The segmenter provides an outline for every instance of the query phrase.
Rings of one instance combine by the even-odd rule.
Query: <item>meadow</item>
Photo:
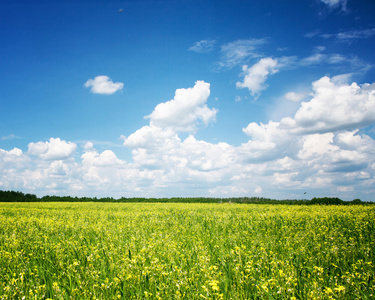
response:
[[[270,299],[374,299],[375,291],[375,207],[359,205],[345,206],[332,206],[314,205],[308,206],[233,204],[131,203],[68,203],[56,202],[36,203],[0,203],[0,299]]]

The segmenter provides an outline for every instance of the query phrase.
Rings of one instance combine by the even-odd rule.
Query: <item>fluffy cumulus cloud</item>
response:
[[[196,81],[194,88],[182,89],[177,89],[175,95],[174,99],[157,105],[152,113],[145,117],[150,119],[151,126],[153,125],[165,128],[170,128],[179,131],[194,131],[196,126],[197,121],[202,121],[206,126],[209,121],[215,120],[217,109],[211,109],[207,107],[206,103],[210,93],[210,84],[203,81]]]
[[[355,83],[349,84],[342,83],[336,78],[324,77],[313,83],[313,94],[310,100],[302,103],[299,109],[293,118],[285,118],[280,122],[271,122],[264,124],[250,123],[243,131],[250,137],[250,141],[238,147],[238,158],[248,163],[248,168],[253,162],[259,165],[257,172],[262,172],[265,183],[268,174],[272,174],[276,186],[287,187],[291,189],[299,187],[304,189],[308,188],[316,192],[320,188],[333,193],[345,193],[355,196],[355,191],[366,194],[372,192],[366,191],[374,182],[374,151],[375,141],[366,134],[359,134],[358,128],[366,126],[375,122],[374,105],[374,84],[364,84],[360,86]]]
[[[210,93],[210,85],[203,81],[197,81],[193,88],[181,89],[176,90],[175,97],[171,100],[157,105],[152,113],[145,118],[150,119],[150,124],[141,128],[129,136],[124,138],[124,145],[132,149],[133,159],[136,166],[142,170],[146,170],[151,173],[155,173],[155,170],[162,171],[165,182],[176,182],[177,179],[181,180],[196,181],[201,183],[202,174],[213,170],[217,170],[224,163],[230,163],[230,159],[225,161],[221,159],[216,160],[212,157],[221,157],[226,146],[231,147],[226,144],[213,145],[202,141],[198,141],[191,135],[183,141],[182,141],[177,132],[194,132],[200,122],[206,125],[216,117],[217,110],[213,108],[208,108],[206,103]],[[158,180],[160,180],[160,174],[158,174]]]
[[[123,86],[123,83],[119,82],[115,82],[111,81],[109,77],[104,75],[103,75],[93,78],[95,79],[90,79],[85,82],[84,86],[89,88],[90,86],[91,88],[91,92],[95,94],[105,94],[109,95],[122,90]]]
[[[93,150],[85,152],[81,157],[82,159],[82,163],[85,165],[100,166],[110,166],[121,165],[122,162],[118,159],[114,152],[110,150],[106,150],[104,151],[100,154],[96,151],[94,150]]]
[[[73,155],[76,149],[77,145],[71,142],[67,142],[58,138],[50,138],[50,140],[46,142],[29,143],[28,148],[28,153],[39,157],[46,160],[66,159]]]
[[[288,117],[281,120],[282,127],[290,129],[293,132],[300,134],[313,133],[323,133],[331,131],[346,130],[351,130],[369,125],[375,122],[375,84],[364,84],[361,86],[355,83],[350,84],[343,84],[337,83],[329,77],[324,77],[313,83],[313,88],[314,94],[312,99],[306,102],[302,102],[300,107],[293,118]]]
[[[303,191],[308,190],[316,196],[338,195],[344,198],[356,197],[356,191],[364,195],[371,193],[369,188],[374,182],[375,162],[374,157],[375,141],[368,136],[351,129],[375,122],[371,117],[373,101],[373,86],[369,84],[359,86],[355,83],[350,84],[346,83],[349,77],[345,75],[333,78],[324,77],[313,83],[311,95],[307,101],[302,103],[294,118],[285,118],[280,122],[271,121],[266,124],[251,122],[243,130],[250,140],[236,147],[223,143],[213,144],[198,140],[191,135],[183,141],[173,127],[166,123],[161,127],[151,124],[140,129],[125,139],[124,145],[132,149],[134,166],[138,170],[147,171],[151,182],[161,188],[179,186],[181,192],[186,192],[183,187],[194,186],[194,191],[200,192],[204,185],[210,196],[240,195],[248,194],[257,195],[261,192],[266,196],[277,197],[278,193],[269,190],[276,190],[289,193],[293,197],[302,197]],[[310,112],[314,117],[316,109],[321,106],[337,107],[339,103],[345,107],[343,111],[361,115],[361,118],[345,117],[331,118],[331,123],[322,115],[320,120],[303,123],[300,115],[306,105],[311,106]],[[291,101],[299,101],[308,94],[288,94]],[[371,110],[368,115],[363,107]],[[328,98],[333,102],[323,102]],[[348,105],[356,102],[356,107]],[[321,126],[322,122],[327,124]]]
[[[243,66],[244,78],[243,82],[237,82],[236,85],[239,88],[245,88],[249,89],[250,93],[257,99],[259,96],[260,92],[266,88],[265,82],[268,76],[274,74],[278,72],[277,66],[278,62],[277,60],[269,57],[263,58],[258,62],[251,67],[250,68],[246,65]]]
[[[17,190],[24,189],[29,192],[33,192],[37,193],[41,191],[52,193],[57,193],[63,189],[68,189],[69,183],[74,176],[77,165],[72,158],[68,159],[60,160],[60,158],[69,156],[67,151],[65,154],[58,154],[55,152],[52,156],[48,156],[49,160],[41,159],[36,159],[29,151],[24,153],[21,149],[15,148],[9,151],[0,150],[0,188],[2,189]],[[40,145],[44,142],[39,142],[31,145]],[[38,153],[42,153],[39,148]],[[44,155],[47,151],[43,151]],[[51,143],[55,146],[54,142]],[[37,149],[30,146],[35,150]]]
[[[129,136],[124,138],[124,145],[131,148],[157,149],[164,149],[164,147],[169,147],[170,144],[172,148],[176,141],[179,142],[178,136],[172,129],[168,128],[163,128],[153,125],[145,126],[141,128]]]
[[[125,140],[125,145],[133,146],[133,160],[138,169],[151,171],[149,172],[161,171],[164,176],[165,182],[178,182],[185,181],[197,184],[203,184],[206,182],[218,181],[222,180],[221,176],[226,172],[225,170],[230,167],[233,162],[233,147],[228,144],[224,143],[213,144],[197,140],[191,135],[183,141],[175,134],[171,135],[164,135],[161,133],[149,144],[129,144],[135,137],[130,135],[129,140]]]
[[[89,142],[84,145],[84,152],[81,156],[81,163],[79,172],[82,180],[76,182],[75,189],[80,190],[85,190],[90,189],[97,190],[98,193],[103,193],[107,190],[112,189],[114,193],[124,185],[127,180],[129,185],[131,184],[130,175],[132,173],[132,169],[128,166],[126,162],[119,159],[113,151],[109,150],[105,150],[100,153],[94,148],[93,144]]]
[[[9,171],[9,169],[21,169],[27,166],[30,161],[30,159],[22,150],[18,148],[14,148],[14,149],[8,151],[1,149],[0,150],[0,173],[3,172]],[[0,181],[1,183],[1,178]]]
[[[280,198],[297,198],[319,196],[337,196],[347,200],[359,197],[365,200],[373,200],[375,181],[375,140],[359,129],[375,122],[374,84],[345,83],[344,77],[331,78],[324,77],[314,82],[310,96],[302,102],[293,117],[285,118],[279,122],[271,121],[265,124],[252,122],[242,129],[245,141],[237,147],[224,142],[212,143],[197,139],[191,131],[184,139],[180,133],[184,128],[195,129],[199,122],[205,123],[199,108],[206,107],[209,94],[209,84],[198,81],[193,88],[177,90],[174,99],[158,105],[148,117],[149,123],[124,138],[124,146],[131,150],[132,158],[128,161],[121,160],[113,150],[98,151],[92,142],[79,146],[72,142],[52,138],[46,142],[30,143],[27,153],[17,148],[10,150],[0,150],[0,189],[21,189],[38,195],[51,194],[94,196],[132,197],[137,196],[153,197],[172,196],[258,196]]]
[[[289,156],[293,156],[296,152],[298,148],[298,143],[293,142],[293,138],[287,131],[280,129],[279,122],[270,121],[268,124],[259,124],[252,122],[245,128],[242,130],[251,138],[248,142],[238,147],[238,157],[241,161],[248,162],[256,162],[273,160],[279,157]]]

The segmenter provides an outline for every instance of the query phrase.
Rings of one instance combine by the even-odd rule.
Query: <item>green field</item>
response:
[[[0,299],[219,299],[373,299],[375,294],[375,206],[303,206],[239,204],[83,203],[61,203],[0,203]]]

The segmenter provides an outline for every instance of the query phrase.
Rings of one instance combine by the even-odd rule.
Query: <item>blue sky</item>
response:
[[[371,1],[336,0],[269,1],[81,1],[4,1],[0,6],[0,189],[47,195],[150,197],[196,196],[215,197],[250,196],[299,199],[335,195],[345,200],[355,199],[374,200],[375,184],[375,18],[375,4]]]

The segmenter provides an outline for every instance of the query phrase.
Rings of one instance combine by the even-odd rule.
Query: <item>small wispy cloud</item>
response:
[[[325,60],[326,56],[326,55],[320,53],[316,53],[308,57],[302,59],[300,63],[302,66],[306,66],[319,64],[323,62]]]
[[[20,139],[20,137],[19,137],[14,134],[9,134],[9,135],[1,137],[1,140],[7,140]]]
[[[195,44],[188,49],[190,51],[192,51],[198,53],[208,53],[212,51],[213,51],[214,48],[216,43],[216,40],[201,40],[201,41],[194,43]]]
[[[316,46],[313,50],[310,56],[300,58],[296,56],[286,56],[278,58],[278,63],[277,65],[279,69],[287,70],[294,69],[302,67],[311,67],[321,65],[323,64],[336,65],[337,67],[350,66],[351,69],[357,72],[365,72],[374,67],[374,66],[370,64],[355,56],[348,56],[338,53],[324,53],[325,49],[325,46]]]
[[[220,60],[218,63],[219,68],[232,68],[236,66],[245,62],[249,58],[258,58],[264,56],[258,52],[258,47],[268,42],[268,38],[261,38],[259,39],[255,39],[237,40],[230,43],[225,44],[221,46],[221,53],[222,55]]]
[[[242,101],[242,97],[237,95],[235,98],[235,102],[241,102]]]
[[[102,76],[98,76],[93,79],[88,79],[84,85],[86,87],[91,87],[91,92],[95,94],[105,94],[109,95],[121,90],[122,90],[124,84],[120,82],[116,82],[111,81],[109,77],[104,75],[100,75]]]
[[[347,0],[322,0],[320,1],[327,5],[331,9],[340,7],[343,11],[346,11]]]
[[[304,37],[308,38],[312,38],[316,36],[319,36],[321,32],[319,30],[316,30],[309,32],[304,35]]]
[[[334,39],[339,42],[341,42],[350,43],[356,40],[367,39],[373,37],[375,34],[375,28],[367,28],[369,29],[352,30],[344,31],[336,33],[322,33],[319,31],[313,31],[306,34],[305,35],[306,38],[321,37],[319,38],[330,39]]]
[[[285,99],[289,101],[295,102],[299,102],[306,97],[306,93],[297,93],[292,91],[287,93],[284,96]]]
[[[351,30],[343,32],[341,32],[333,34],[323,34],[320,36],[326,39],[330,38],[334,38],[339,41],[344,42],[350,42],[354,40],[362,39],[366,39],[370,38],[375,35],[375,28],[370,28],[372,29],[355,30]]]

